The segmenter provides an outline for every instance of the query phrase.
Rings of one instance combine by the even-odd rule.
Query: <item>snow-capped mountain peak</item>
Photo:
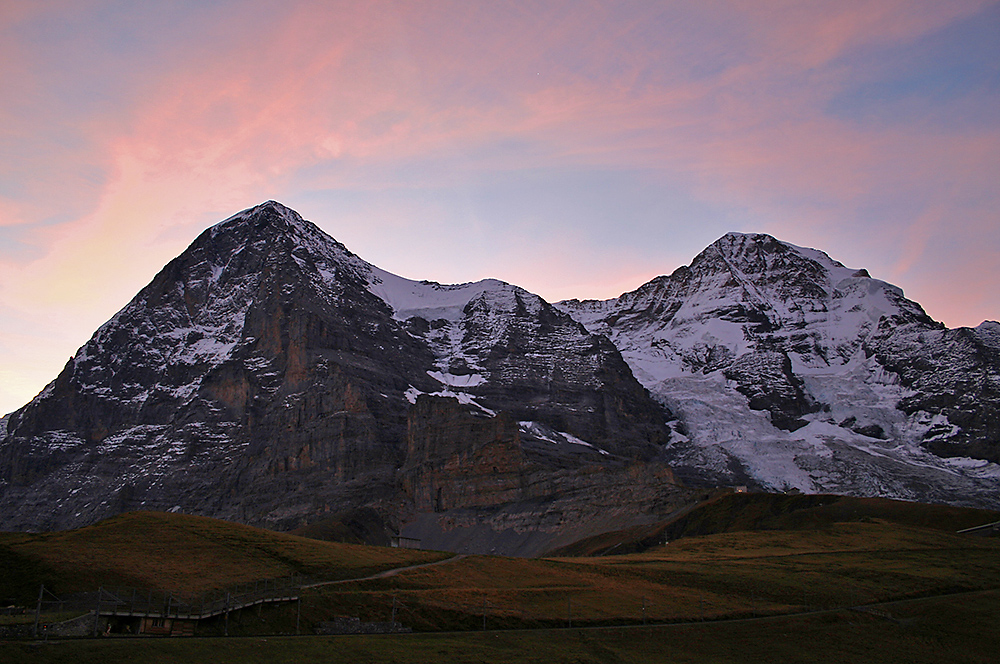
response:
[[[927,453],[931,441],[940,435],[953,442],[935,447],[960,456],[968,448],[957,426],[948,427],[940,405],[955,402],[942,387],[955,379],[948,364],[971,364],[975,346],[992,344],[992,330],[963,336],[970,350],[960,351],[948,340],[949,334],[895,286],[871,277],[866,270],[846,267],[823,252],[786,243],[764,234],[729,233],[710,245],[688,265],[609,301],[561,301],[557,306],[613,340],[641,383],[679,416],[685,443],[674,447],[679,459],[702,472],[711,467],[721,476],[750,477],[764,486],[819,491],[883,492],[906,498],[918,495],[887,476],[914,462],[928,473],[951,473],[951,466]],[[953,349],[931,351],[919,362],[938,397],[915,399],[911,386],[918,380],[912,358],[922,354],[917,339]],[[978,471],[1000,477],[1000,468],[989,464]],[[960,356],[947,363],[929,358],[951,353]]]
[[[493,279],[454,285],[446,285],[428,281],[415,281],[401,277],[372,266],[369,272],[368,282],[370,291],[379,297],[391,307],[395,318],[404,321],[413,317],[418,317],[428,321],[443,320],[454,322],[461,319],[465,308],[469,302],[487,292],[495,292],[515,288],[504,282]]]
[[[646,459],[657,457],[669,436],[664,410],[640,387],[615,347],[528,291],[494,279],[452,286],[407,280],[369,264],[291,209],[271,200],[230,217],[202,233],[84,345],[54,381],[33,401],[0,422],[0,527],[50,528],[80,525],[125,509],[180,509],[261,524],[294,524],[339,505],[344,508],[387,497],[398,491],[396,471],[407,461],[407,418],[422,394],[450,397],[481,417],[507,413],[516,433],[518,422],[529,422],[517,442],[543,467],[587,462],[587,458]],[[552,430],[564,440],[588,442],[555,446],[536,432]]]
[[[297,524],[330,510],[368,504],[399,505],[399,470],[420,484],[418,504],[480,499],[435,483],[467,472],[466,436],[474,436],[481,487],[495,486],[494,477],[510,471],[508,500],[538,497],[586,464],[670,463],[666,475],[638,473],[654,484],[675,475],[692,484],[733,484],[1000,506],[1000,323],[947,331],[895,287],[823,254],[760,234],[726,234],[681,268],[610,300],[549,303],[521,288],[495,279],[452,285],[406,279],[368,263],[291,209],[271,200],[224,220],[204,232],[91,338],[36,400],[0,421],[0,528],[76,526],[127,509],[173,509],[274,526]],[[449,397],[448,406],[422,395]]]

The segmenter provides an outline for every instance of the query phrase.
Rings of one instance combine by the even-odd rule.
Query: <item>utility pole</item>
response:
[[[646,611],[646,600],[645,595],[642,599],[642,623],[644,626],[647,624]]]
[[[36,612],[33,630],[33,638],[37,638],[40,615],[43,596],[44,590],[44,584],[41,584],[37,603],[36,608]]]
[[[567,601],[568,611],[568,627],[572,629],[572,601],[570,597]]]
[[[103,590],[103,585],[99,589],[97,596],[97,602],[95,610],[95,614],[93,632],[93,636],[96,637],[98,636],[99,628],[99,622],[101,601]]]
[[[297,601],[296,629],[296,635],[300,635],[300,626],[301,604],[301,597],[299,597]]]

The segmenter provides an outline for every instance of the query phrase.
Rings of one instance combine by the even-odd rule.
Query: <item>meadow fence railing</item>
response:
[[[199,594],[187,594],[130,587],[101,587],[98,591],[78,593],[56,596],[41,587],[35,614],[95,613],[100,616],[123,616],[201,620],[256,605],[299,600],[299,589],[312,580],[305,577],[296,576],[274,579],[267,579],[233,585],[226,588],[212,590]]]

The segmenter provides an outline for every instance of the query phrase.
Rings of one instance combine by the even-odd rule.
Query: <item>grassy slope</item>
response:
[[[824,495],[742,494],[727,494],[706,502],[684,515],[671,521],[606,533],[580,541],[549,553],[556,556],[587,556],[641,552],[664,542],[687,537],[728,532],[768,530],[813,530],[825,528],[837,523],[879,521],[902,525],[951,532],[1000,520],[1000,513],[986,510],[914,503],[875,498],[860,498]]]
[[[418,630],[481,629],[484,610],[489,628],[562,627],[572,614],[574,626],[640,624],[646,621],[695,621],[685,627],[603,632],[558,632],[370,639],[238,640],[177,644],[103,641],[32,649],[16,644],[0,645],[0,659],[14,661],[312,661],[336,652],[342,661],[617,661],[660,661],[666,651],[677,661],[768,661],[771,649],[785,661],[985,661],[999,640],[993,627],[1000,611],[998,592],[928,600],[889,609],[901,623],[848,611],[765,622],[712,624],[711,619],[774,614],[971,590],[1000,588],[1000,540],[956,535],[950,526],[963,527],[920,506],[892,505],[889,509],[904,513],[893,522],[846,504],[814,504],[791,511],[765,497],[759,505],[744,497],[743,507],[713,519],[733,524],[752,512],[758,522],[806,521],[798,530],[724,532],[676,540],[632,555],[534,560],[474,556],[381,579],[318,588],[304,593],[301,611],[303,632],[336,615],[354,615],[366,620],[387,620],[395,602],[398,619]],[[190,589],[294,573],[354,579],[376,569],[430,560],[443,554],[323,543],[207,519],[147,513],[126,515],[81,530],[42,535],[0,535],[0,547],[31,574],[58,574],[67,588],[93,589],[96,579],[114,575],[163,588],[181,584]],[[230,634],[295,631],[295,604],[241,612],[230,621]],[[206,625],[201,634],[219,632],[220,625]]]
[[[374,619],[385,615],[394,597],[406,607],[399,611],[403,621],[419,629],[476,629],[485,606],[490,626],[504,627],[565,625],[571,613],[575,624],[619,624],[626,622],[690,620],[794,611],[810,607],[832,607],[973,589],[1000,588],[1000,541],[945,533],[929,529],[881,523],[843,523],[820,530],[728,533],[679,540],[641,554],[614,557],[529,560],[475,556],[441,566],[417,570],[391,578],[354,583],[325,590],[309,601],[347,608],[349,613]]]
[[[449,554],[323,542],[202,517],[150,512],[129,512],[81,529],[39,534],[0,533],[0,566],[18,566],[18,574],[0,574],[0,597],[15,594],[23,599],[26,588],[34,598],[42,581],[56,593],[96,590],[99,585],[127,585],[192,594],[243,582],[297,575],[331,579],[364,576],[376,571],[443,558]]]
[[[759,663],[834,663],[879,664],[883,663],[936,664],[940,662],[990,663],[1000,651],[1000,632],[994,628],[1000,617],[1000,592],[928,600],[890,607],[896,622],[849,611],[740,623],[696,623],[679,626],[630,629],[570,630],[364,637],[102,640],[51,644],[40,646],[18,643],[0,645],[6,661],[40,664],[71,661],[81,664],[112,664],[140,661],[152,664],[211,662],[221,664],[379,662],[402,664],[445,661],[457,664],[487,662],[494,664],[593,664],[609,662],[754,664]]]
[[[373,508],[361,508],[336,514],[293,530],[290,534],[327,541],[361,544],[367,544],[375,546],[389,546],[392,535],[391,528]]]

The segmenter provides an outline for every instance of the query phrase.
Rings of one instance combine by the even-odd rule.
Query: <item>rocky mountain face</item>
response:
[[[0,447],[0,529],[51,529],[77,526],[129,509],[179,510],[278,528],[293,528],[327,514],[369,505],[396,519],[402,511],[442,506],[424,498],[440,473],[456,475],[444,450],[478,443],[476,427],[447,431],[448,417],[478,417],[489,431],[499,427],[525,464],[535,456],[552,468],[576,467],[592,459],[641,463],[657,459],[670,435],[666,411],[638,383],[614,346],[536,296],[497,280],[454,286],[406,280],[369,265],[293,211],[270,201],[243,212],[206,231],[81,348],[56,379],[31,403],[5,418]],[[469,490],[448,489],[446,504],[515,498],[518,492],[483,494],[470,479]],[[488,458],[516,479],[519,465]],[[459,464],[485,462],[463,451]],[[429,455],[426,445],[441,447]]]
[[[976,328],[947,329],[889,318],[881,320],[877,330],[865,341],[865,353],[873,357],[887,370],[894,373],[909,390],[897,406],[906,414],[917,417],[931,416],[934,420],[922,437],[924,447],[939,456],[952,458],[965,457],[1000,463],[1000,324],[988,320]]]
[[[407,463],[401,472],[406,492],[412,498],[416,512],[442,512],[456,507],[487,506],[514,502],[524,497],[529,464],[519,436],[518,423],[505,413],[492,417],[471,413],[454,399],[444,399],[420,395],[411,411],[407,439]]]
[[[946,330],[894,286],[870,277],[867,271],[847,268],[821,252],[784,243],[767,235],[733,234],[720,238],[686,266],[609,301],[562,301],[557,306],[615,343],[641,383],[678,417],[668,453],[679,474],[693,483],[748,483],[765,489],[847,493],[975,505],[998,505],[998,387],[1000,383],[1000,325],[989,321],[974,329]]]
[[[363,261],[289,208],[269,201],[208,229],[82,347],[53,382],[29,404],[0,421],[0,528],[37,530],[79,526],[128,509],[178,510],[286,530],[342,514],[374,514],[371,519],[438,548],[530,555],[605,530],[654,521],[684,507],[714,485],[746,484],[769,490],[845,493],[999,507],[1000,323],[948,331],[896,288],[819,253],[763,235],[727,234],[685,266],[612,300],[550,303],[518,287],[495,280],[453,285],[406,280]]]
[[[420,540],[429,548],[532,556],[620,526],[646,524],[674,513],[705,494],[679,488],[669,465],[653,462],[640,462],[599,451],[586,442],[536,422],[517,422],[504,412],[493,417],[464,408],[457,400],[421,395],[409,415],[407,462],[400,473],[406,494],[412,498],[412,512],[402,522],[401,535]]]

